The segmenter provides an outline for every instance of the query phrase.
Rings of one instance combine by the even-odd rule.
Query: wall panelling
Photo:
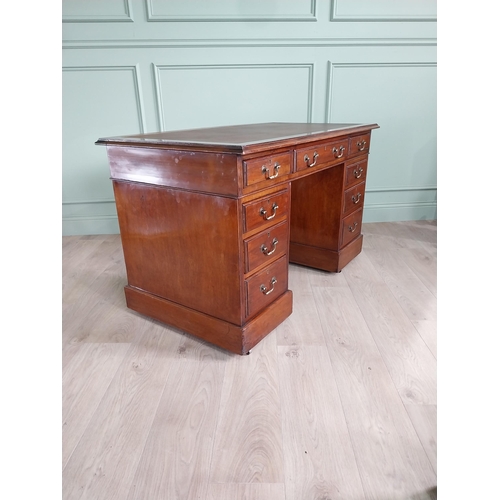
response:
[[[366,199],[365,221],[436,219],[436,1],[428,0],[402,2],[395,0],[282,0],[246,2],[239,0],[204,1],[200,0],[63,0],[63,234],[117,233],[118,227],[105,149],[93,144],[98,137],[208,126],[271,121],[304,121],[377,122],[382,127],[374,132]]]

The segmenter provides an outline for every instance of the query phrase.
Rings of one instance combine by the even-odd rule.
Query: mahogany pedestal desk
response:
[[[292,292],[288,288],[288,262],[337,273],[361,251],[363,237],[361,233],[364,196],[371,132],[378,124],[334,124],[266,123],[124,136],[99,139],[96,143],[106,145],[118,216],[128,282],[125,291],[127,306],[138,312],[189,333],[231,352],[245,354],[292,313]]]

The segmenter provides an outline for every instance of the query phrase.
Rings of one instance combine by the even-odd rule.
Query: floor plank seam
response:
[[[144,439],[141,452],[139,457],[135,468],[131,475],[134,479],[141,464],[144,453],[144,451],[146,448],[153,425],[155,421],[159,406],[164,394],[167,381],[171,368],[170,368],[166,375],[161,393],[161,395],[159,396],[153,418],[151,419],[151,423],[148,431]],[[134,487],[134,482],[133,479],[128,490],[125,498],[129,497],[130,493]]]
[[[98,403],[96,404],[91,416],[89,416],[87,425],[86,425],[73,449],[67,459],[62,469],[63,474],[71,458],[74,452],[78,447],[90,424],[95,414],[99,408],[103,400],[106,395],[108,390],[116,376],[121,365],[127,354],[130,350],[132,346],[132,343],[130,343],[129,348],[124,352],[122,361],[117,367],[112,377],[110,377],[109,382]]]
[[[432,462],[428,454],[425,446],[421,439],[420,435],[413,422],[413,420],[408,412],[407,406],[408,405],[404,404],[405,411],[407,415],[409,420],[411,423],[418,440],[419,441],[431,468],[435,473],[437,477],[437,471],[434,467]]]
[[[213,433],[213,437],[211,446],[210,459],[210,464],[207,476],[209,486],[212,483],[211,478],[212,478],[213,462],[214,454],[214,450],[216,442],[216,438],[218,434],[219,423],[220,423],[222,409],[221,409],[224,384],[226,379],[227,373],[227,367],[229,360],[224,363],[224,371],[221,384],[217,413],[216,422]],[[216,482],[212,484],[217,484]]]
[[[402,314],[407,318],[413,329],[418,336],[422,341],[425,346],[433,358],[437,361],[436,357],[425,341],[421,334],[416,327],[413,320],[408,315],[402,306],[398,298],[395,294],[391,286],[388,284],[383,275],[381,275],[382,280],[384,281],[385,285],[391,294],[395,301]],[[409,268],[419,281],[426,289],[430,291],[415,273],[413,273],[413,270]],[[371,260],[369,254],[368,257],[373,266],[375,264]],[[371,330],[367,320],[366,322],[371,332]],[[379,345],[374,337],[375,342]],[[363,314],[361,306],[360,309]],[[427,320],[424,319],[424,321],[429,321]],[[430,292],[433,296],[432,292]]]
[[[343,415],[345,420],[353,455],[362,489],[363,489],[364,499],[358,499],[360,500],[364,500],[368,497],[365,484],[362,478],[359,462],[354,443],[354,441],[352,438],[351,427],[349,421],[345,412],[345,405],[337,383],[336,385],[337,391],[342,408]],[[327,349],[328,358],[329,358],[333,373],[335,374],[334,368],[333,361],[331,357],[329,349]]]

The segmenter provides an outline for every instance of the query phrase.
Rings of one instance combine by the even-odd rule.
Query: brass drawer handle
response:
[[[274,166],[274,173],[273,175],[269,175],[269,170],[264,164],[262,167],[262,171],[264,174],[266,179],[273,179],[277,177],[278,177],[280,166],[280,164],[276,162]]]
[[[271,216],[267,217],[267,211],[263,208],[260,209],[260,213],[263,217],[266,220],[270,220],[275,217],[278,208],[279,208],[277,204],[275,203],[273,203],[272,210],[273,210],[273,214]]]
[[[361,193],[359,193],[355,196],[357,197],[353,196],[352,195],[352,200],[354,204],[360,203],[359,202],[361,199],[361,195],[362,197]]]
[[[358,224],[356,221],[354,224],[354,226],[349,225],[348,228],[349,232],[354,232]]]
[[[335,158],[340,158],[343,156],[345,148],[344,146],[340,146],[340,147],[338,150],[335,146],[332,150],[333,155],[334,153]]]
[[[320,155],[316,152],[314,152],[313,157],[313,163],[309,164],[310,159],[308,155],[306,154],[304,157],[304,161],[308,167],[312,167],[316,165],[317,161],[317,159],[319,156]]]
[[[271,287],[268,291],[267,288],[267,287],[263,284],[260,285],[260,290],[264,295],[268,295],[272,292],[274,291],[274,286],[277,282],[277,279],[274,277],[273,276],[270,282],[271,283]]]
[[[266,246],[266,245],[262,244],[261,249],[262,253],[269,256],[270,255],[274,253],[277,247],[278,241],[277,237],[276,239],[275,237],[272,242],[273,249],[269,251]]]
[[[364,150],[366,145],[366,141],[364,140],[357,142],[358,151],[362,151]]]
[[[359,172],[358,170],[354,170],[353,174],[356,179],[358,179],[362,176],[363,170],[362,168],[359,168]]]

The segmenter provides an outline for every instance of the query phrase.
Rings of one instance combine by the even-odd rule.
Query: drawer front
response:
[[[350,138],[349,143],[349,155],[350,157],[361,154],[366,154],[369,150],[370,142],[370,138],[371,134],[369,133]]]
[[[330,143],[317,146],[312,146],[295,150],[295,158],[297,167],[297,171],[303,170],[317,166],[323,166],[343,162],[347,156],[349,143],[347,137]]]
[[[354,239],[361,233],[362,215],[362,208],[352,214],[344,218],[342,221],[341,246],[345,246]]]
[[[244,241],[245,255],[245,272],[249,272],[258,267],[264,264],[269,263],[275,260],[286,253],[288,248],[288,221],[284,221]]]
[[[244,232],[246,232],[273,224],[278,220],[288,216],[289,210],[289,198],[290,200],[289,190],[287,189],[245,204],[243,206]]]
[[[365,188],[365,182],[363,182],[345,191],[344,195],[343,214],[346,215],[350,213],[359,208],[362,208],[364,204]]]
[[[245,186],[250,186],[262,182],[271,185],[279,180],[279,178],[291,173],[291,151],[283,154],[272,156],[267,156],[254,159],[243,162],[244,172],[244,180]]]
[[[282,257],[245,281],[246,297],[246,302],[247,316],[253,315],[276,299],[288,289],[288,264],[287,255]]]
[[[360,162],[347,166],[346,169],[345,188],[349,188],[356,184],[366,180],[367,166],[368,162],[366,159]]]

